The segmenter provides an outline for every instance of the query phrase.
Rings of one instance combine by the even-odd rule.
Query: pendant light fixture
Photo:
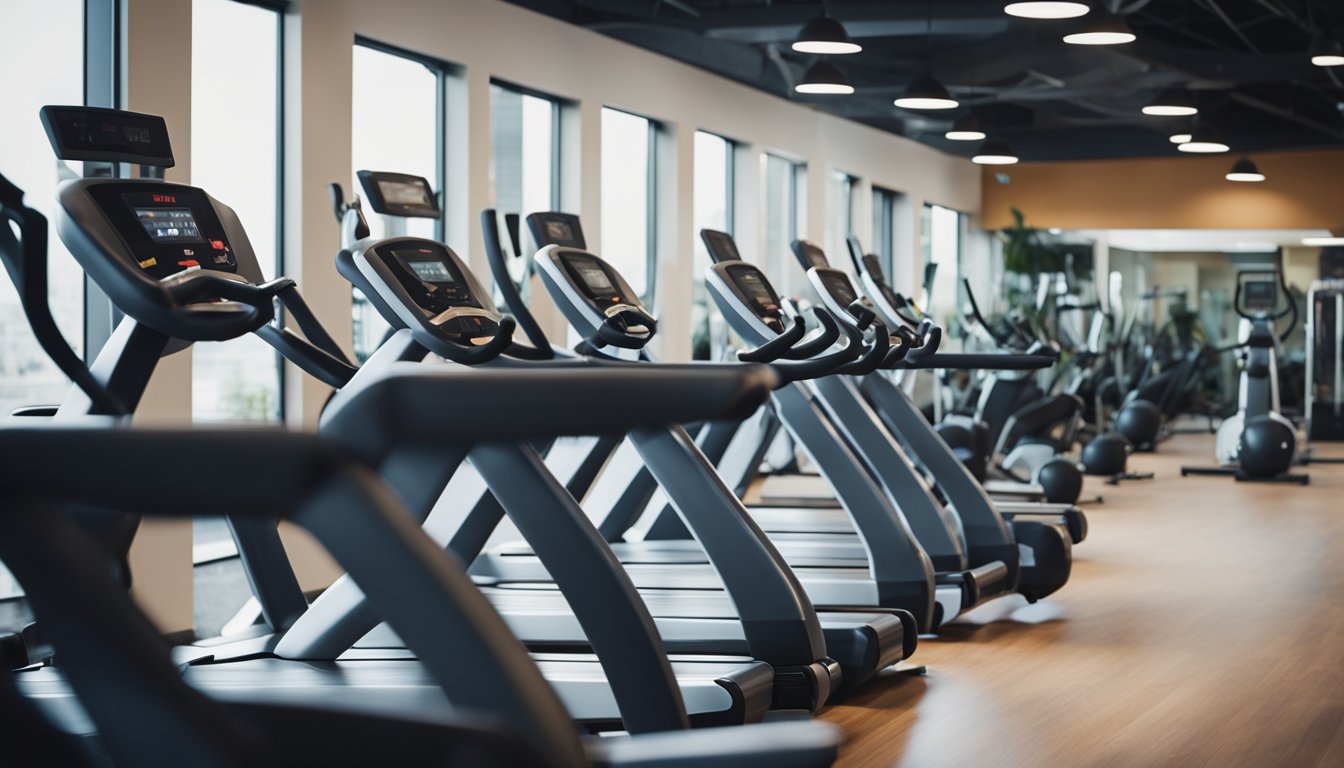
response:
[[[1182,133],[1172,134],[1169,138],[1171,143],[1180,145],[1189,142],[1192,137],[1190,133]]]
[[[980,123],[973,113],[968,111],[965,115],[961,116],[945,134],[946,139],[954,141],[984,141],[986,135]]]
[[[1313,42],[1310,50],[1311,62],[1315,65],[1321,67],[1331,67],[1344,66],[1344,48],[1338,40],[1332,40],[1319,35]]]
[[[1243,157],[1235,163],[1230,171],[1226,174],[1225,178],[1230,181],[1237,182],[1264,182],[1265,176],[1258,168],[1254,161],[1247,157]]]
[[[843,25],[837,20],[827,15],[823,4],[822,13],[807,23],[792,44],[792,50],[802,53],[826,55],[844,55],[858,53],[863,47],[852,41]]]
[[[823,57],[809,67],[795,86],[795,92],[807,94],[845,95],[854,93],[854,88],[843,71],[836,65],[827,59]]]
[[[1191,139],[1177,147],[1181,152],[1205,154],[1229,152],[1230,148],[1223,140],[1216,128],[1206,123],[1196,123],[1191,132]]]
[[[895,106],[907,109],[932,110],[954,109],[959,106],[959,102],[953,98],[944,85],[926,71],[917,76],[907,87],[901,97],[895,100]]]
[[[1189,94],[1182,89],[1176,88],[1171,88],[1163,91],[1150,103],[1142,108],[1143,114],[1153,116],[1191,116],[1198,113],[1198,109],[1194,101]]]
[[[1077,45],[1117,45],[1133,42],[1137,37],[1123,18],[1106,12],[1101,12],[1076,31],[1062,37],[1065,43]]]
[[[1009,165],[1018,163],[1019,159],[1006,142],[998,141],[987,141],[979,147],[971,162],[982,165]]]
[[[1077,18],[1085,15],[1091,10],[1086,3],[1069,0],[1035,0],[1033,1],[1011,2],[1004,6],[1004,12],[1009,15],[1022,18],[1047,20]]]
[[[959,106],[959,102],[951,96],[946,87],[932,75],[928,68],[923,72],[916,76],[908,85],[900,98],[894,101],[895,106],[906,109],[933,110],[953,109]],[[930,2],[926,7],[925,62],[929,61],[929,50],[932,33],[932,10]]]
[[[1332,236],[1311,236],[1302,238],[1302,245],[1306,246],[1321,247],[1333,247],[1344,246],[1344,237]]]

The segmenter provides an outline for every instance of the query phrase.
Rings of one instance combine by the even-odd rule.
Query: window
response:
[[[791,243],[798,238],[800,214],[798,193],[802,171],[801,165],[782,157],[767,153],[762,156],[765,238],[765,249],[762,268],[782,295],[796,295],[806,283],[803,272],[792,255]]]
[[[962,215],[957,211],[937,205],[926,204],[922,212],[921,227],[921,241],[924,264],[935,263],[939,266],[929,307],[924,308],[944,321],[944,326],[952,333],[945,334],[945,338],[955,338],[955,327],[961,293],[959,271],[961,243]]]
[[[655,264],[655,157],[657,125],[645,117],[603,107],[601,122],[601,256],[615,267],[637,294],[650,303],[654,292]]]
[[[734,163],[734,148],[732,142],[712,133],[697,130],[694,137],[694,172],[693,229],[694,270],[692,294],[692,359],[723,359],[728,345],[728,331],[716,305],[710,301],[704,283],[704,275],[711,261],[699,233],[706,228],[733,233]]]
[[[353,50],[353,74],[352,171],[373,170],[412,174],[426,177],[436,190],[442,191],[444,158],[442,134],[446,67],[367,41],[358,41]],[[377,349],[389,328],[378,312],[357,289],[353,289],[353,345],[357,359],[362,362]],[[374,214],[366,205],[364,211],[373,237],[405,235],[441,239],[444,234],[442,220],[393,218]],[[352,176],[349,195],[363,194],[357,179]]]
[[[0,127],[0,172],[26,192],[25,203],[47,215],[49,222],[49,287],[52,311],[60,329],[77,352],[83,349],[84,273],[57,237],[52,211],[58,168],[38,116],[39,107],[49,104],[84,104],[84,37],[74,32],[84,27],[84,0],[53,0],[41,3],[5,2],[0,27],[0,71],[16,73],[32,70],[33,62],[43,61],[41,76],[6,78]],[[48,359],[35,340],[24,317],[16,291],[7,274],[0,270],[0,420],[17,407],[61,402],[70,383]],[[22,594],[12,576],[0,566],[0,600]]]
[[[266,278],[279,274],[283,265],[280,206],[280,13],[234,0],[193,0],[192,119],[192,181],[235,210],[246,229]],[[196,344],[193,348],[192,412],[195,422],[277,421],[282,414],[280,355],[254,335],[225,342]],[[237,49],[249,51],[247,56],[207,55],[224,38]],[[232,115],[246,115],[246,119],[219,119],[217,112],[223,103]]]
[[[870,253],[875,254],[889,284],[895,287],[895,232],[898,202],[902,195],[897,192],[874,186],[872,202],[872,237],[869,245]]]
[[[492,83],[490,89],[492,151],[490,173],[493,204],[499,211],[517,213],[525,217],[529,213],[556,209],[559,205],[559,102],[505,85]]]
[[[832,171],[828,178],[828,197],[826,215],[826,241],[824,245],[831,266],[852,272],[852,263],[848,253],[846,238],[854,232],[853,225],[854,199],[857,179],[841,171]]]

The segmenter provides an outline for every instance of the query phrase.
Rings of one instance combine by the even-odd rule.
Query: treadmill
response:
[[[773,540],[818,606],[908,606],[916,570],[927,585],[934,567],[902,516],[886,498],[854,508],[865,523],[865,558],[836,558],[828,546]],[[651,337],[655,322],[617,272],[600,258],[584,250],[578,217],[557,213],[534,213],[527,218],[535,240],[546,244],[535,259],[542,281],[593,354],[602,354],[613,325],[634,320]],[[707,569],[700,565],[694,543],[684,532],[680,541],[623,541],[613,548],[642,587],[668,583],[673,565],[681,565],[674,583],[694,586],[704,583]],[[921,631],[932,631],[941,621],[1001,592],[1007,572],[1000,564],[974,572],[942,573],[935,587],[935,611],[916,614]],[[774,399],[796,404],[792,422],[812,431],[812,444],[855,483],[871,485],[854,456],[796,382],[775,390]],[[541,575],[524,547],[496,549],[489,561],[488,575],[513,578]],[[644,487],[644,499],[655,489],[638,462],[618,461],[619,453],[599,481],[615,487]],[[845,367],[876,365],[887,354],[886,336],[874,337],[873,347],[865,347],[860,331],[845,330],[847,349],[864,349],[864,360]],[[808,357],[827,349],[840,336],[841,326],[831,323],[829,337],[803,343]],[[788,335],[769,337],[773,347],[803,337],[801,318]],[[601,526],[609,538],[625,539],[624,530],[611,527],[609,518]],[[642,360],[651,359],[643,343],[630,345]],[[735,429],[735,423],[718,425],[719,431]],[[479,562],[473,573],[486,572]],[[845,370],[826,365],[825,371]]]
[[[75,389],[53,413],[55,422],[112,412],[110,402],[133,412],[160,358],[200,341],[218,341],[255,333],[307,372],[341,389],[329,403],[321,432],[378,469],[414,515],[423,513],[467,454],[487,452],[501,469],[540,464],[525,443],[571,432],[617,433],[695,418],[724,418],[762,402],[775,377],[767,368],[665,371],[476,371],[406,364],[370,368],[362,378],[316,320],[288,277],[263,282],[249,239],[233,211],[198,188],[152,179],[90,178],[64,182],[58,190],[58,229],[69,250],[125,316],[91,368],[93,377],[112,394],[107,402]],[[466,652],[446,660],[432,635],[414,625],[394,625],[414,652],[354,649],[353,621],[330,622],[341,596],[359,595],[360,616],[377,623],[383,613],[347,575],[309,606],[285,556],[273,518],[231,517],[229,523],[264,621],[244,636],[179,647],[174,656],[189,683],[226,700],[314,704],[436,720],[451,717],[459,678],[485,687]],[[669,663],[649,617],[626,577],[564,493],[555,493],[539,475],[516,482],[556,501],[533,515],[550,535],[542,552],[596,654],[545,654],[536,659],[575,719],[594,729],[621,728],[635,734],[680,728],[689,714],[703,725],[759,720],[770,703],[771,667],[753,659],[700,658]],[[46,107],[42,116],[58,158],[171,167],[174,162],[162,117],[82,107]],[[78,723],[83,715],[74,701],[43,673],[25,677],[63,716]],[[484,346],[450,334],[462,355],[489,353],[505,343],[512,323],[500,322]],[[104,533],[123,572],[136,518],[128,526]],[[278,300],[304,336],[272,323]],[[615,401],[615,395],[633,388],[650,393],[653,403]],[[403,598],[410,603],[424,599],[424,591],[408,583]],[[517,417],[512,422],[491,416],[507,405]],[[341,497],[326,493],[319,501],[341,510]],[[587,557],[552,558],[560,547]]]
[[[677,764],[824,767],[834,760],[838,739],[832,728],[794,723],[684,734],[685,711],[667,710],[662,733],[581,744],[560,702],[461,570],[403,521],[407,513],[366,463],[323,438],[273,429],[124,430],[131,411],[108,380],[97,377],[74,353],[52,320],[46,288],[46,218],[22,204],[22,192],[0,176],[0,257],[24,300],[24,310],[39,344],[103,415],[50,421],[27,410],[29,425],[0,430],[0,479],[13,496],[4,510],[0,554],[24,585],[40,623],[40,643],[26,643],[33,633],[4,638],[6,652],[20,651],[19,670],[0,679],[0,702],[11,726],[24,732],[11,757],[25,763],[163,765],[367,764],[379,761],[410,765],[479,760],[483,753],[500,765],[556,766]],[[270,704],[219,705],[187,688],[169,662],[161,636],[136,608],[107,560],[118,555],[89,536],[89,523],[146,513],[170,516],[218,514],[268,523],[287,516],[306,528],[354,572],[455,694],[456,704],[472,709],[447,724]],[[39,698],[50,704],[54,688],[70,683],[97,731],[97,747],[60,731],[20,694],[18,680],[47,689]],[[161,303],[169,313],[217,312],[267,315],[269,304],[261,301],[207,308]],[[458,420],[458,429],[482,441],[499,437],[495,421],[486,415]],[[60,655],[60,681],[31,653],[49,642]],[[95,135],[104,143],[131,120],[121,113]],[[147,461],[167,468],[145,484]],[[132,125],[131,143],[146,138],[145,125]],[[457,660],[467,655],[476,663],[459,671]],[[82,482],[70,483],[71,466],[80,468]],[[243,476],[252,482],[219,482]]]
[[[705,542],[698,562],[713,564],[697,572],[695,581],[670,589],[661,584],[640,591],[667,649],[684,653],[748,655],[770,663],[774,670],[773,708],[816,710],[841,686],[852,687],[912,653],[916,635],[913,616],[898,609],[839,610],[818,616],[791,572],[750,521],[680,427],[633,430],[627,438],[638,447],[649,470],[663,479],[684,512],[685,524]],[[338,256],[338,267],[397,330],[360,371],[375,370],[389,361],[408,361],[457,354],[436,337],[465,319],[488,326],[505,320],[465,264],[443,244],[416,238],[392,238],[385,240],[358,239]],[[473,456],[473,468],[483,477],[455,476],[443,496],[452,499],[454,508],[436,507],[423,524],[437,540],[467,562],[475,560],[502,516],[529,506],[529,499],[517,491],[517,475],[504,472],[487,476]],[[493,577],[477,568],[472,571],[500,611],[521,638],[537,649],[574,648],[588,642],[553,586],[537,584],[553,580],[549,564],[517,577]],[[633,365],[619,361],[555,356],[549,345],[531,347],[514,343],[488,367],[526,367],[542,371],[634,369],[655,377],[663,372],[728,370],[737,366]],[[404,216],[414,213],[386,206],[387,199],[433,199],[427,180],[382,172],[360,171],[367,199],[375,212]],[[395,635],[369,624],[359,647],[390,649],[399,645]],[[360,207],[344,206],[344,231],[362,232]],[[624,566],[637,586],[646,576],[637,564]],[[652,393],[633,389],[640,395],[627,401],[637,408]],[[382,190],[392,183],[413,185],[414,190]],[[346,602],[348,614],[358,613],[355,601]],[[638,340],[639,331],[629,327],[625,336]],[[527,535],[529,552],[538,539]]]

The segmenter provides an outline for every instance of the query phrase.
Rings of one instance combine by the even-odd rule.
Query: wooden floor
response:
[[[1105,504],[1088,506],[1090,538],[1076,548],[1072,581],[1048,601],[1013,612],[1014,605],[982,607],[981,624],[948,627],[938,639],[922,640],[913,661],[930,666],[927,677],[885,676],[824,711],[822,718],[842,726],[848,737],[839,766],[1344,766],[1344,465],[1314,465],[1309,487],[1237,483],[1229,478],[1180,478],[1180,464],[1211,464],[1211,437],[1175,436],[1157,454],[1134,457],[1130,467],[1157,473],[1155,480],[1089,488],[1105,495]]]

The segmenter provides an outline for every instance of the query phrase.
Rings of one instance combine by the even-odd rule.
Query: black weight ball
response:
[[[1116,432],[1106,432],[1094,438],[1083,447],[1080,458],[1087,475],[1115,476],[1124,472],[1132,446],[1124,436]]]
[[[1259,416],[1246,421],[1241,435],[1238,459],[1241,469],[1247,474],[1254,477],[1272,477],[1288,471],[1293,461],[1296,437],[1293,429],[1282,421],[1266,416]]]
[[[1136,400],[1122,407],[1115,417],[1115,430],[1128,440],[1135,450],[1150,451],[1155,446],[1163,421],[1162,413],[1156,405],[1146,400]]]
[[[1072,461],[1060,458],[1055,458],[1044,464],[1037,473],[1036,481],[1043,489],[1046,501],[1058,504],[1072,504],[1077,501],[1082,491],[1083,479],[1082,469]]]

